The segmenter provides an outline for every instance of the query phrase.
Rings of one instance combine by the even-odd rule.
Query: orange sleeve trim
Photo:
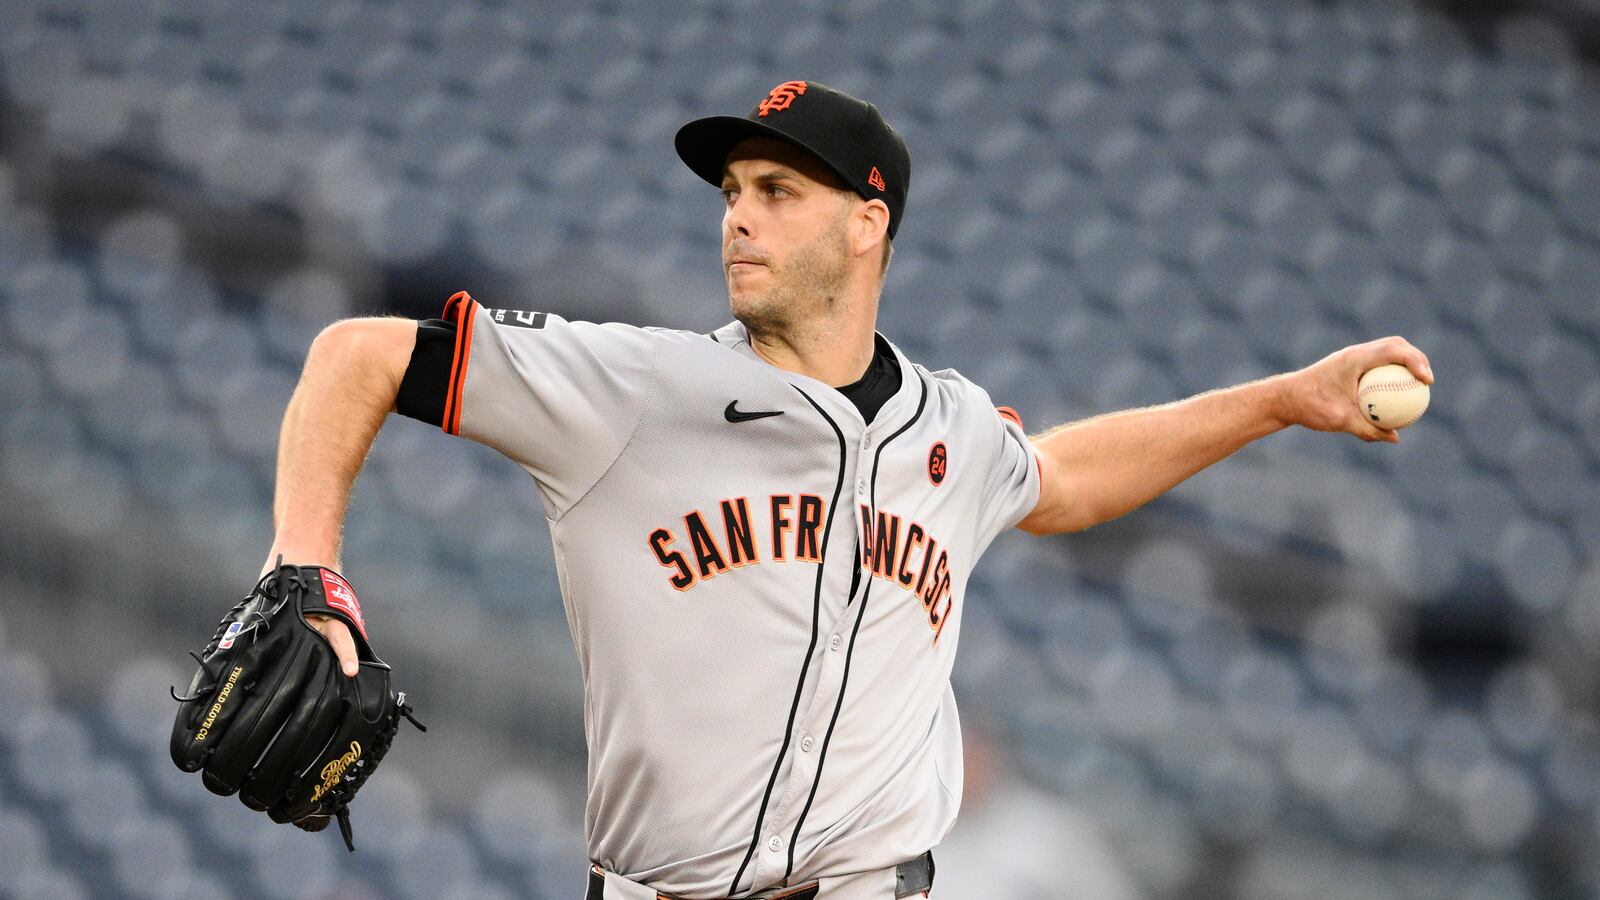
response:
[[[996,407],[996,412],[1004,418],[1008,419],[1016,424],[1020,427],[1024,427],[1021,417],[1013,408],[1006,406]]]
[[[463,387],[469,360],[474,318],[477,305],[466,291],[461,291],[450,297],[445,306],[443,318],[454,321],[456,328],[456,336],[450,376],[441,427],[448,433],[459,436]]]

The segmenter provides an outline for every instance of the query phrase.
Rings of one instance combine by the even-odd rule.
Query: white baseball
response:
[[[1370,369],[1359,378],[1357,392],[1357,404],[1363,415],[1377,426],[1388,429],[1401,429],[1417,421],[1428,407],[1431,395],[1429,386],[1419,380],[1403,365],[1389,364]]]

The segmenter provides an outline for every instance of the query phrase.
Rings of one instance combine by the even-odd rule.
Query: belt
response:
[[[928,851],[921,855],[896,867],[896,899],[926,894],[932,887],[935,869],[932,853]],[[591,866],[586,900],[604,900],[604,872],[597,866]],[[813,883],[773,896],[768,900],[815,900],[819,889],[817,884]],[[671,895],[657,893],[657,900],[682,900]]]

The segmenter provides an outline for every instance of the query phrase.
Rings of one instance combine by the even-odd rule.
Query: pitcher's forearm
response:
[[[1161,406],[1108,415],[1067,425],[1033,438],[1040,466],[1041,496],[1034,510],[1018,526],[1036,535],[1081,530],[1127,513],[1253,441],[1293,424],[1320,431],[1348,433],[1368,442],[1398,442],[1397,433],[1369,422],[1355,402],[1359,376],[1380,365],[1403,364],[1426,385],[1434,381],[1426,355],[1401,337],[1392,336],[1342,348],[1303,369]]]
[[[1114,413],[1062,426],[1032,439],[1042,463],[1052,469],[1046,485],[1058,494],[1054,502],[1040,504],[1039,514],[1022,523],[1026,530],[1040,532],[1076,531],[1119,517],[1152,500],[1194,474],[1227,457],[1249,443],[1285,427],[1282,375],[1239,386],[1210,392],[1165,405]]]
[[[274,510],[275,540],[268,562],[281,553],[292,563],[337,566],[342,526],[353,484],[383,422],[393,407],[415,338],[415,322],[401,319],[346,320],[329,327],[313,342],[302,374],[284,416],[279,442]]]

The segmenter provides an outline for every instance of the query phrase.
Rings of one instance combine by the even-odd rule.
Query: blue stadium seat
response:
[[[1529,609],[1538,612],[1559,608],[1570,588],[1578,567],[1576,554],[1561,527],[1545,521],[1521,517],[1508,517],[1494,549],[1495,562],[1502,580],[1512,597]]]
[[[124,375],[132,357],[123,321],[117,313],[103,306],[85,307],[83,314],[74,324],[69,335],[64,328],[56,343],[49,348],[46,363],[52,383],[64,397],[80,401],[93,401],[98,394],[113,387]]]
[[[1548,746],[1540,755],[1540,771],[1558,803],[1567,808],[1582,808],[1591,803],[1600,785],[1600,737],[1593,722],[1580,719],[1563,718]]]
[[[1303,88],[1286,97],[1273,111],[1268,124],[1290,170],[1302,178],[1316,178],[1322,173],[1329,153],[1350,132],[1352,125],[1346,113],[1335,101]]]
[[[1182,393],[1190,394],[1247,381],[1267,374],[1263,366],[1250,352],[1248,342],[1237,325],[1211,316],[1203,316],[1178,322],[1173,326],[1170,352]]]
[[[1600,361],[1591,345],[1573,333],[1552,326],[1533,337],[1519,368],[1536,377],[1544,373],[1560,373],[1560,377],[1540,378],[1540,387],[1535,396],[1545,413],[1556,421],[1575,422],[1577,413],[1582,409],[1586,392],[1600,384]],[[1592,462],[1600,462],[1600,447],[1589,445],[1587,449]]]
[[[474,876],[479,864],[476,850],[463,831],[451,826],[432,825],[428,827],[423,840],[416,850],[395,862],[392,874],[398,896],[418,900],[441,896],[453,889],[457,889]]]
[[[1223,750],[1206,754],[1196,778],[1194,804],[1197,817],[1209,834],[1227,841],[1247,845],[1261,837],[1279,812],[1282,802],[1282,790],[1279,775],[1260,755],[1247,752]]]
[[[1587,236],[1591,242],[1600,241],[1600,226],[1592,212],[1600,202],[1600,153],[1591,152],[1581,157],[1573,157],[1563,160],[1556,173],[1555,195],[1558,201],[1564,222]]]
[[[1158,355],[1164,354],[1171,348],[1172,324],[1205,314],[1203,302],[1193,280],[1181,273],[1152,260],[1128,266],[1111,296],[1120,329],[1133,338],[1142,349]]]
[[[1514,752],[1533,753],[1550,746],[1557,736],[1565,699],[1557,672],[1550,666],[1535,661],[1503,665],[1496,670],[1487,691],[1486,718],[1497,741]]]
[[[1504,523],[1519,510],[1515,491],[1502,480],[1472,472],[1459,476],[1453,484],[1447,501],[1451,520],[1462,547],[1470,558],[1482,564],[1492,565],[1496,558]]]
[[[1242,5],[1229,7],[1193,7],[1181,19],[1182,48],[1191,55],[1197,65],[1203,72],[1225,81],[1239,73],[1236,65],[1252,51],[1265,49],[1269,46],[1270,34],[1266,20],[1257,14],[1255,10]]]
[[[149,802],[131,768],[119,761],[107,759],[91,763],[79,773],[66,798],[67,818],[77,839],[98,849],[108,849],[124,840],[125,836],[119,837],[119,830],[130,821],[137,820],[149,806]],[[175,852],[180,848],[175,846],[171,849]],[[170,716],[171,708],[165,711]]]
[[[1220,703],[1223,716],[1241,738],[1258,747],[1273,747],[1288,738],[1297,720],[1296,716],[1305,702],[1304,679],[1292,661],[1279,652],[1264,650],[1234,659],[1225,670],[1221,687]]]
[[[1585,288],[1594,283],[1593,279],[1600,276],[1600,251],[1580,241],[1560,241],[1552,245],[1539,279],[1551,310],[1569,325],[1586,328],[1594,335],[1600,328],[1600,304],[1592,303],[1592,293]]]
[[[32,871],[49,863],[49,842],[42,824],[27,810],[0,805],[0,846],[6,850],[6,866],[0,866],[0,889],[21,897],[21,881]]]
[[[345,851],[329,832],[309,833],[273,824],[259,813],[250,811],[236,802],[230,803],[262,823],[244,848],[253,887],[260,896],[286,899],[324,894],[334,889],[339,877],[336,855],[343,856]],[[366,829],[356,832],[356,840],[365,840]]]
[[[1192,547],[1176,541],[1159,539],[1146,541],[1128,557],[1122,581],[1128,607],[1143,628],[1170,637],[1181,635],[1206,623],[1210,609],[1218,602],[1212,567],[1203,555]]]
[[[433,814],[430,796],[405,767],[396,761],[386,761],[381,778],[375,778],[363,787],[360,797],[360,837],[363,849],[369,849],[388,864],[420,851],[426,836],[426,825]]]
[[[565,798],[545,776],[534,770],[515,770],[500,775],[486,784],[476,804],[471,824],[484,849],[500,862],[515,865],[523,864],[559,831],[569,827],[572,816],[565,808]]]
[[[1088,166],[1093,146],[1101,137],[1133,122],[1132,111],[1122,104],[1117,93],[1092,79],[1081,76],[1071,76],[1053,85],[1048,95],[1039,99],[1038,114],[1068,159]]]
[[[1044,630],[1043,657],[1054,675],[1064,683],[1082,689],[1100,661],[1131,641],[1130,626],[1117,606],[1103,599],[1091,598],[1075,591],[1072,603],[1052,603],[1041,620]]]
[[[1443,514],[1450,486],[1459,473],[1469,468],[1464,449],[1449,429],[1442,426],[1423,429],[1413,429],[1405,433],[1399,446],[1388,457],[1388,466],[1393,474],[1393,482],[1411,506],[1431,515]]]
[[[1106,134],[1093,144],[1089,161],[1093,180],[1102,196],[1114,203],[1125,203],[1154,181],[1178,174],[1178,167],[1164,141],[1153,138],[1133,128],[1125,128]]]
[[[1181,55],[1170,52],[1169,47],[1158,39],[1146,39],[1129,45],[1114,55],[1107,54],[1110,72],[1122,102],[1142,113],[1142,117],[1152,124],[1159,122],[1158,112],[1172,97],[1175,86],[1195,84],[1199,79],[1191,62]]]
[[[69,873],[46,865],[22,871],[15,886],[17,896],[32,898],[39,900],[81,900],[91,896],[79,878]]]
[[[1365,223],[1376,200],[1385,190],[1400,186],[1404,177],[1394,159],[1387,153],[1372,147],[1359,140],[1347,139],[1333,146],[1324,159],[1322,169],[1316,176],[1324,192],[1325,199],[1335,212],[1356,223]]]
[[[17,781],[32,795],[44,800],[59,800],[69,795],[76,787],[79,778],[91,756],[88,734],[84,726],[75,715],[63,710],[36,708],[26,711],[12,730],[13,743],[12,766]],[[17,699],[26,704],[35,699],[25,695]]]
[[[1240,323],[1246,332],[1257,355],[1279,369],[1297,368],[1308,361],[1296,351],[1296,342],[1319,317],[1317,301],[1308,283],[1278,270],[1263,268],[1247,280],[1235,296],[1234,304],[1240,312]]]
[[[1390,186],[1376,195],[1367,221],[1377,237],[1389,263],[1397,269],[1414,275],[1421,273],[1421,264],[1435,236],[1448,233],[1449,225],[1446,214],[1435,195],[1406,187]]]
[[[1420,261],[1420,269],[1427,277],[1431,290],[1432,307],[1436,316],[1453,326],[1466,330],[1472,329],[1481,295],[1486,287],[1500,278],[1493,256],[1487,247],[1479,241],[1440,235],[1431,242]]]
[[[554,253],[559,243],[559,235],[552,205],[545,196],[520,188],[514,192],[509,191],[494,197],[483,206],[468,211],[468,226],[474,252],[488,264],[499,270],[512,273],[527,271]]]
[[[1100,728],[1115,738],[1143,745],[1160,740],[1175,726],[1179,692],[1161,656],[1152,650],[1135,646],[1118,650],[1100,661],[1091,674],[1089,688],[1090,701]]]
[[[1504,464],[1506,450],[1518,434],[1524,432],[1536,419],[1536,408],[1529,398],[1527,386],[1517,381],[1474,372],[1465,374],[1459,393],[1459,405],[1451,406],[1462,422],[1473,424],[1464,433],[1472,450],[1480,460],[1490,465]]]

